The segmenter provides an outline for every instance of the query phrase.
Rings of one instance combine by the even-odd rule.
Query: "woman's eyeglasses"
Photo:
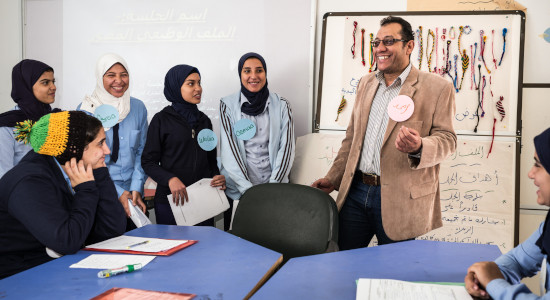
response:
[[[377,47],[379,46],[381,42],[385,45],[383,46],[391,46],[396,42],[398,41],[407,42],[408,40],[401,39],[385,38],[382,40],[378,40],[378,39],[371,42],[371,43],[373,47]]]

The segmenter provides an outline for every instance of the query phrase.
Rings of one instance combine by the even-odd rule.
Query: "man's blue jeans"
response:
[[[344,204],[339,213],[339,246],[340,250],[346,250],[358,248],[367,247],[373,236],[376,235],[379,245],[392,243],[396,242],[387,237],[382,225],[381,204],[381,187],[368,185],[363,183],[360,176],[356,175],[353,179],[348,195]]]

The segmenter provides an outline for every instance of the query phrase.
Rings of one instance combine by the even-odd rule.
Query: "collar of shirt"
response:
[[[69,190],[74,194],[74,190],[73,190],[71,182],[68,176],[55,157],[52,157],[61,171],[64,178],[68,185]]]
[[[400,85],[399,86],[405,81],[409,74],[411,70],[411,63],[409,63],[409,64],[404,70],[398,77],[390,86],[396,85]],[[375,75],[380,84],[382,84],[385,86],[386,86],[383,72],[379,71]]]
[[[241,93],[240,102],[240,106],[242,106],[245,102],[250,103],[250,102],[243,93]],[[268,107],[270,103],[270,99],[268,98],[266,102],[266,104],[264,108],[264,111],[261,113],[265,112]]]

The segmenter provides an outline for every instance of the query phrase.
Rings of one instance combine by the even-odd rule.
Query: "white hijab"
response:
[[[110,105],[116,108],[119,114],[119,118],[118,123],[124,120],[130,111],[130,84],[128,84],[128,88],[122,97],[118,98],[107,92],[103,84],[103,76],[114,64],[119,63],[125,68],[128,73],[130,74],[126,61],[118,55],[113,53],[108,53],[100,57],[96,65],[96,70],[95,74],[97,80],[95,89],[91,96],[85,96],[85,97],[80,108],[93,114],[96,108],[104,104]],[[109,130],[111,128],[105,128],[105,130]]]

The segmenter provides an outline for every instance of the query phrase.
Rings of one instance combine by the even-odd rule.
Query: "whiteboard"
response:
[[[237,69],[238,60],[243,54],[251,51],[260,53],[266,60],[269,89],[288,99],[292,107],[295,124],[296,136],[311,132],[313,67],[311,35],[313,37],[311,1],[260,1],[246,0],[222,1],[122,0],[118,1],[100,0],[71,1],[67,0],[25,0],[25,57],[43,60],[54,68],[58,86],[56,106],[65,109],[74,109],[95,87],[95,65],[98,58],[106,52],[115,52],[125,58],[129,65],[131,80],[130,85],[131,95],[142,100],[147,107],[149,120],[161,109],[168,104],[163,95],[164,76],[171,67],[178,64],[191,64],[201,71],[203,89],[202,102],[198,107],[211,118],[215,132],[219,133],[219,98],[239,91],[240,85]]]
[[[442,241],[487,244],[497,245],[504,254],[514,247],[517,212],[516,189],[516,164],[503,162],[515,162],[519,142],[514,137],[496,137],[490,155],[491,139],[487,137],[469,136],[458,136],[457,151],[441,164],[439,180],[440,184],[443,227],[432,231],[418,238],[422,239]],[[324,177],[330,168],[340,148],[344,133],[315,133],[297,138],[296,155],[289,181],[293,183],[310,185],[316,179]],[[336,199],[336,193],[331,195]]]
[[[376,36],[380,20],[389,14],[403,17],[410,22],[414,32],[422,26],[422,35],[423,52],[419,51],[420,38],[415,37],[415,48],[411,55],[411,63],[416,67],[426,71],[430,55],[431,71],[435,68],[440,69],[445,66],[446,56],[443,56],[443,50],[447,51],[446,41],[450,41],[449,49],[451,64],[451,75],[457,78],[457,87],[461,87],[455,95],[456,111],[454,122],[456,133],[492,135],[494,117],[496,135],[516,136],[518,128],[518,105],[521,100],[521,86],[523,70],[523,37],[525,17],[522,11],[502,12],[443,12],[409,13],[405,12],[373,13],[328,13],[324,19],[321,61],[321,72],[319,84],[316,124],[316,129],[327,130],[346,130],[355,98],[357,85],[361,77],[375,70],[375,65],[370,64],[370,35]],[[476,84],[485,88],[475,90],[472,73],[472,64],[463,72],[458,47],[459,35],[461,42],[460,49],[466,49],[470,62],[476,61],[474,68]],[[484,53],[485,65],[480,59],[481,29],[487,38]],[[459,26],[470,26],[471,32],[460,35]],[[502,95],[503,116],[499,113],[496,106]],[[338,110],[343,96],[347,103],[338,117]],[[506,49],[502,57],[504,42],[502,31],[506,27]],[[437,32],[437,38],[428,38],[428,29]],[[441,75],[452,83],[453,80],[446,74]],[[351,52],[355,39],[355,57]],[[447,32],[443,41],[442,37],[444,27]],[[480,115],[476,133],[473,131]],[[358,24],[354,35],[354,21]],[[453,67],[456,54],[457,68]],[[477,52],[475,61],[471,52]],[[481,79],[485,76],[485,86]],[[493,58],[498,62],[496,68]],[[454,34],[450,35],[452,26]],[[478,44],[475,51],[474,43]],[[501,55],[502,61],[498,67]]]

